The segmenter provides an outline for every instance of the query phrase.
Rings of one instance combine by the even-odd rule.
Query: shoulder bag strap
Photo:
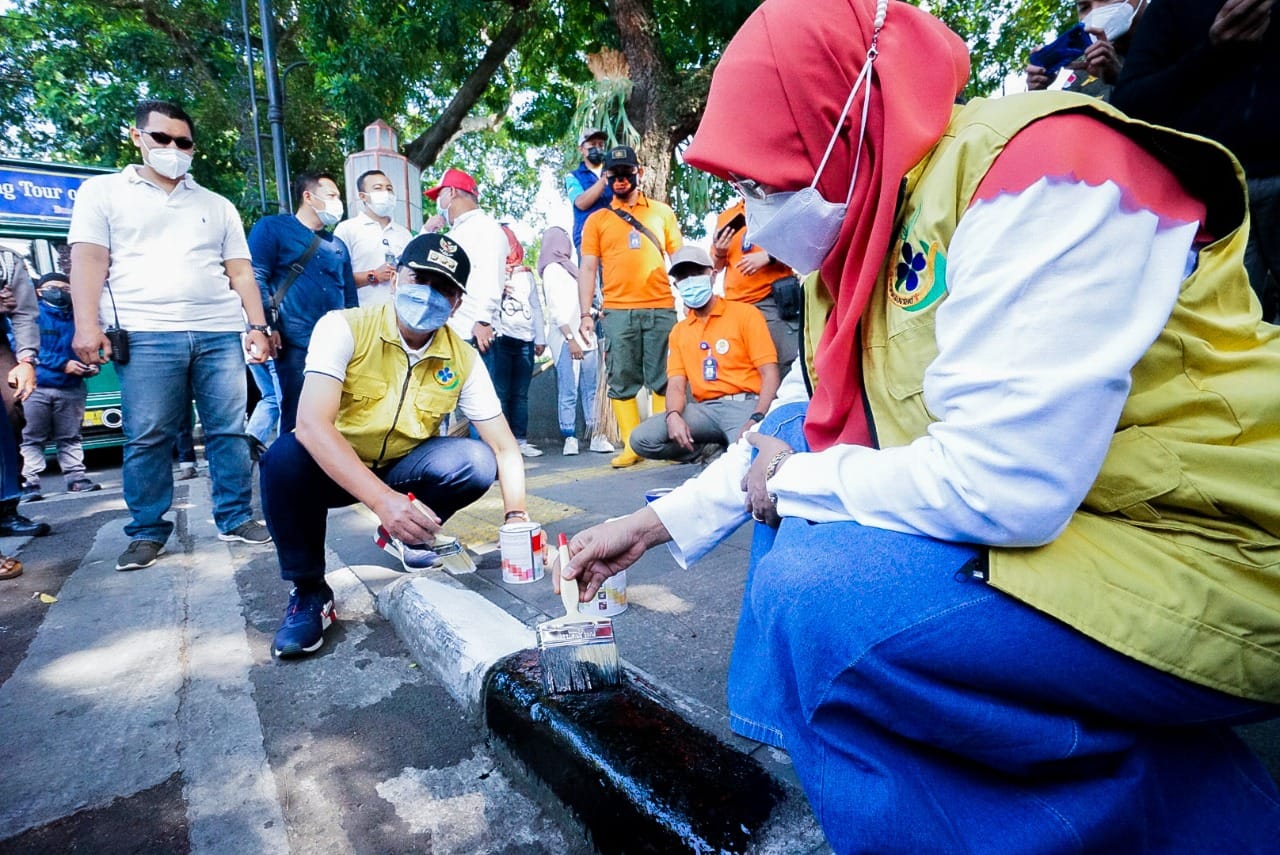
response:
[[[307,264],[315,254],[321,243],[321,238],[313,233],[311,243],[301,257],[290,265],[290,271],[287,277],[275,291],[272,297],[272,307],[278,311],[288,290],[304,270]]]
[[[665,255],[665,249],[663,245],[656,235],[632,215],[617,208],[610,206],[609,210],[629,224],[651,241],[661,254]]]

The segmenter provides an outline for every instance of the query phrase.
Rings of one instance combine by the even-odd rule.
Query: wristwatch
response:
[[[247,325],[247,331],[258,331],[269,337],[272,333],[272,330],[270,326],[266,324],[253,324],[251,323]]]
[[[367,276],[367,281],[369,285],[374,285],[378,284],[378,280],[375,272],[371,270]]]
[[[751,422],[757,423],[761,422],[765,418],[765,414],[758,412],[754,412],[748,417]]]

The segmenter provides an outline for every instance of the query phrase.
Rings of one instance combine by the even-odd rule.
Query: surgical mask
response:
[[[1102,6],[1094,7],[1086,16],[1083,23],[1086,29],[1093,29],[1102,31],[1108,40],[1113,42],[1128,32],[1136,12],[1135,8],[1129,3],[1123,1]]]
[[[334,226],[341,221],[345,208],[340,198],[329,198],[324,201],[324,206],[318,210],[313,207],[322,224],[326,229]]]
[[[56,309],[64,310],[72,307],[72,299],[69,290],[62,288],[45,288],[41,294],[41,299],[50,306]]]
[[[157,173],[171,180],[176,180],[186,175],[190,168],[192,161],[192,155],[175,148],[163,147],[146,148],[145,159],[148,165]]]
[[[603,149],[598,147],[588,147],[585,158],[587,162],[593,165],[599,165],[603,162],[605,153]]]
[[[397,200],[394,193],[389,191],[372,191],[367,194],[368,198],[365,204],[369,211],[379,217],[389,217],[394,211]]]
[[[709,302],[712,296],[712,279],[710,275],[697,275],[687,277],[679,282],[677,288],[682,301],[688,308],[697,309],[703,307]]]
[[[449,207],[452,201],[452,194],[448,197],[443,197],[446,190],[442,190],[437,197],[438,210],[447,225],[452,226],[452,221],[449,211]]]
[[[448,298],[430,286],[413,283],[399,283],[397,287],[395,298],[396,313],[400,321],[412,331],[420,333],[432,332],[444,326],[453,312],[453,305]]]
[[[832,249],[845,219],[855,189],[871,96],[871,78],[876,57],[878,33],[883,24],[886,5],[882,3],[878,5],[872,44],[863,67],[835,124],[835,129],[810,186],[798,191],[773,193],[761,198],[745,198],[745,211],[747,219],[747,241],[763,248],[772,256],[803,275],[817,269]],[[841,132],[844,121],[860,91],[864,94],[855,149],[855,158],[847,196],[843,204],[827,201],[816,188]]]

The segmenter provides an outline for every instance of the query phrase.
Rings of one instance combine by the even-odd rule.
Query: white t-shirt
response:
[[[448,323],[451,329],[465,340],[472,340],[474,323],[483,321],[496,326],[500,300],[506,280],[506,259],[510,249],[505,233],[497,221],[479,208],[463,213],[452,225],[446,236],[458,243],[465,252],[470,263],[470,271],[463,301]]]
[[[343,241],[350,253],[352,269],[357,272],[375,269],[385,263],[395,267],[405,247],[412,237],[412,232],[391,219],[385,227],[368,215],[367,210],[338,224],[333,235]],[[365,281],[358,280],[358,300],[361,307],[385,303],[391,301],[390,282],[368,285]]]
[[[560,328],[567,325],[578,345],[584,350],[593,350],[596,346],[595,338],[588,346],[582,339],[580,331],[580,308],[578,284],[571,274],[560,264],[549,264],[543,270],[543,291],[546,298],[547,337],[554,359],[558,359],[560,349],[564,344],[564,335]]]
[[[355,342],[351,328],[341,311],[331,311],[323,316],[315,325],[305,362],[305,372],[322,374],[343,382],[354,352]],[[461,387],[458,408],[469,421],[477,422],[495,418],[503,413],[491,379],[478,355],[473,361],[466,379]],[[411,367],[420,361],[431,342],[416,350],[412,349],[401,338],[400,343],[408,356]]]
[[[790,457],[768,484],[781,515],[821,522],[852,520],[867,525],[949,541],[1002,546],[1033,546],[1051,541],[1064,529],[1096,479],[1131,388],[1131,370],[1164,328],[1195,260],[1192,247],[1198,224],[1165,223],[1151,211],[1133,208],[1113,181],[1094,186],[1041,179],[1024,191],[977,203],[963,214],[947,252],[948,299],[936,311],[937,358],[925,369],[924,403],[938,418],[926,435],[905,446],[881,449],[846,444]],[[651,505],[673,538],[672,553],[682,565],[697,559],[748,518],[740,483],[751,462],[751,446],[742,439],[694,479]],[[806,397],[804,385],[795,369],[786,377],[771,410]]]
[[[143,178],[134,164],[116,173],[91,177],[81,185],[76,195],[67,242],[98,245],[109,250],[108,289],[104,289],[100,312],[103,325],[114,325],[116,312],[122,328],[133,331],[158,331],[243,332],[242,298],[232,290],[223,264],[226,260],[251,258],[239,214],[227,199],[200,186],[187,174],[171,193]]]

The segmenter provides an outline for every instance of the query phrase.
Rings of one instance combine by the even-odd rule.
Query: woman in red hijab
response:
[[[1231,155],[1219,146],[1135,122],[1094,99],[1063,93],[1032,93],[952,108],[968,74],[964,43],[936,19],[905,3],[868,0],[767,0],[735,36],[717,67],[703,120],[685,160],[734,183],[745,198],[748,238],[810,278],[803,365],[787,378],[766,421],[696,478],[638,512],[576,535],[568,574],[585,580],[584,598],[648,547],[666,542],[682,566],[699,558],[750,516],[756,520],[751,563],[729,676],[730,723],[738,733],[788,750],[826,836],[838,852],[1272,851],[1280,834],[1280,798],[1271,779],[1227,725],[1276,716],[1280,693],[1280,403],[1280,329],[1263,324],[1241,263],[1246,230],[1243,185]],[[744,134],[743,92],[756,118]]]

